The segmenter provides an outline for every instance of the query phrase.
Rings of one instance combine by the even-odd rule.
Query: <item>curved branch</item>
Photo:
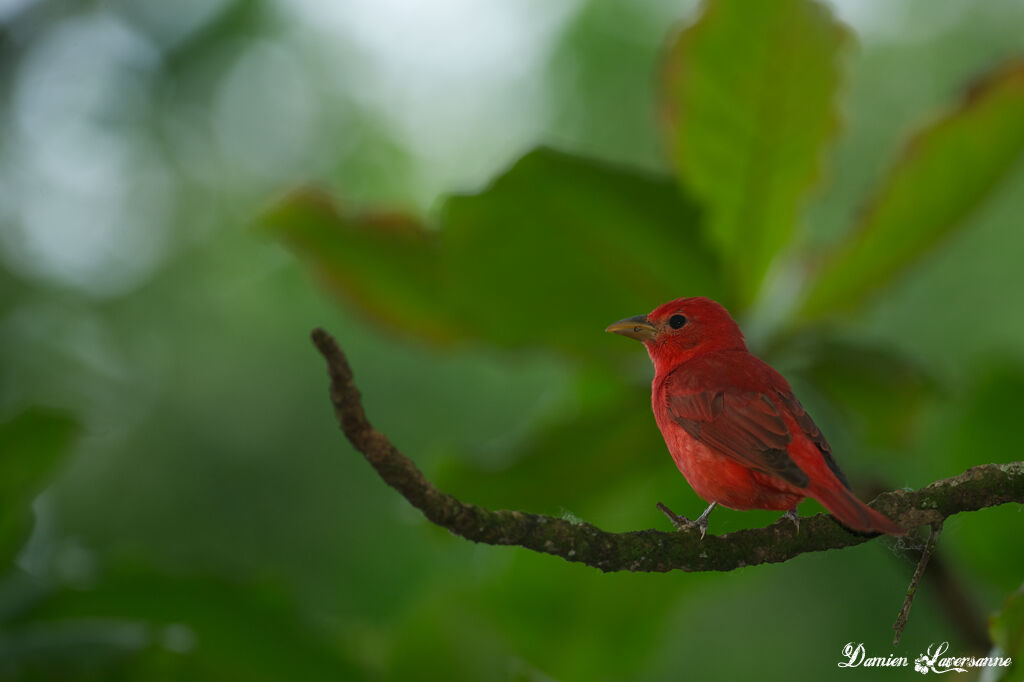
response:
[[[701,539],[698,531],[674,532],[647,530],[619,533],[606,532],[590,524],[512,510],[491,510],[461,501],[437,489],[408,458],[368,422],[348,361],[334,339],[322,329],[312,331],[312,340],[326,360],[331,381],[330,394],[341,428],[355,448],[361,452],[384,480],[424,514],[428,520],[474,542],[498,545],[516,545],[609,571],[727,571],[756,564],[782,562],[806,552],[830,550],[862,544],[875,537],[851,532],[825,513],[801,520],[798,534],[788,519],[763,528],[746,530]],[[916,491],[897,490],[879,495],[871,505],[906,528],[939,524],[948,516],[1011,502],[1024,503],[1024,462],[978,465],[957,476],[937,481]]]

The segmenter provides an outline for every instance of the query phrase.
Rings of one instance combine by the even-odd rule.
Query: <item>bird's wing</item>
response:
[[[810,478],[791,458],[786,448],[792,442],[792,435],[774,402],[766,393],[719,390],[669,394],[667,399],[669,414],[690,436],[717,452],[755,470],[777,476],[798,487],[807,487]]]
[[[784,407],[793,417],[805,436],[812,441],[821,453],[828,467],[843,485],[849,490],[850,486],[845,476],[832,456],[831,447],[819,428],[791,391],[781,391],[776,388],[776,393],[782,402]]]

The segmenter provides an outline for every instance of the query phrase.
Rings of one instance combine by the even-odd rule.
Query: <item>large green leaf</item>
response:
[[[670,180],[542,149],[529,153],[481,193],[450,198],[441,211],[441,230],[430,230],[408,219],[343,213],[322,196],[303,193],[286,200],[266,216],[265,225],[314,266],[341,297],[372,317],[403,330],[433,339],[472,338],[508,346],[546,346],[577,354],[610,354],[618,349],[599,332],[614,319],[645,312],[668,299],[684,295],[723,296],[715,259],[700,239],[697,210]]]
[[[803,306],[802,315],[815,318],[832,311],[852,308],[917,260],[951,231],[964,224],[971,213],[1002,180],[1024,153],[1024,61],[1018,61],[999,68],[970,89],[960,106],[915,134],[864,214],[859,224],[842,245],[820,264],[818,277]]]
[[[729,265],[731,281],[742,302],[753,299],[773,258],[793,239],[804,194],[818,174],[823,147],[837,129],[835,99],[839,76],[839,56],[847,35],[823,7],[809,0],[775,0],[771,2],[708,0],[698,21],[681,33],[669,53],[666,66],[663,110],[672,157],[682,182],[707,209],[707,230]]]
[[[76,430],[76,422],[65,413],[31,407],[5,423],[0,423],[0,562],[9,560],[25,540],[30,529],[32,519],[30,505],[35,496],[40,493],[70,444]]]

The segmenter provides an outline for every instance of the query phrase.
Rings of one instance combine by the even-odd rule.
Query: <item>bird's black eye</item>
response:
[[[677,314],[670,317],[669,322],[669,326],[673,329],[679,329],[683,327],[687,322],[687,318],[682,315]]]

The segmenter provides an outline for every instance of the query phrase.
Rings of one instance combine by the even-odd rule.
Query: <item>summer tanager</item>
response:
[[[696,493],[711,504],[696,521],[690,521],[663,508],[678,528],[694,525],[705,535],[710,511],[718,504],[737,510],[763,509],[784,511],[798,525],[797,505],[808,496],[819,501],[844,525],[856,531],[904,535],[906,531],[890,519],[867,506],[853,494],[824,436],[793,394],[788,382],[773,368],[749,352],[738,325],[721,305],[705,297],[675,299],[655,309],[652,313],[617,321],[606,330],[643,341],[656,369],[652,387],[652,407],[658,427],[677,466]]]

